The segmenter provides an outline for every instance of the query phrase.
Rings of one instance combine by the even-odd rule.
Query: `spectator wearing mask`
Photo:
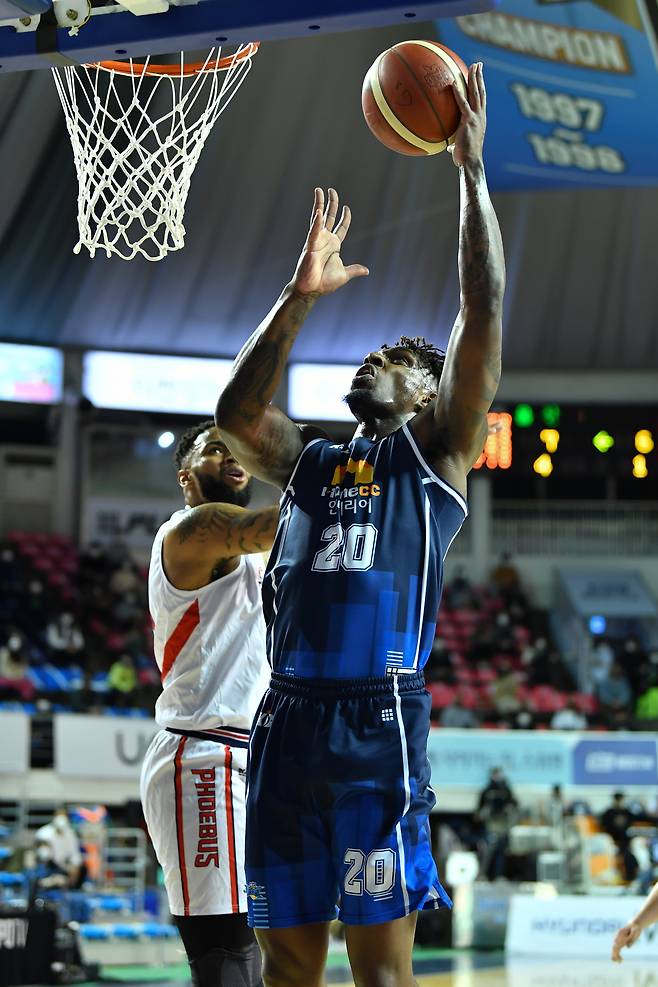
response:
[[[30,702],[34,697],[35,687],[28,677],[29,663],[23,635],[16,631],[12,631],[0,649],[0,691],[26,703]]]
[[[586,730],[588,725],[587,719],[584,713],[578,710],[573,700],[569,699],[564,708],[554,713],[550,723],[551,729],[562,730]]]
[[[492,687],[491,696],[493,708],[498,715],[504,716],[518,712],[521,708],[521,702],[519,696],[519,680],[510,661],[506,660],[500,662],[498,667],[499,673]]]
[[[46,632],[46,640],[51,653],[51,657],[54,663],[61,667],[73,664],[80,663],[85,643],[83,635],[72,614],[64,611],[48,624]]]
[[[35,837],[37,864],[44,872],[39,879],[41,887],[66,887],[73,890],[79,887],[83,877],[83,862],[79,840],[69,820],[66,808],[62,806],[57,809],[51,822],[37,830]]]
[[[29,663],[25,641],[21,633],[16,629],[12,628],[5,642],[0,648],[0,691],[24,702],[28,702],[33,699],[35,692],[35,687],[28,677]]]
[[[594,642],[590,660],[590,677],[595,689],[599,683],[608,678],[611,668],[615,661],[615,652],[606,638],[600,637]]]
[[[596,694],[601,705],[601,712],[609,726],[620,729],[628,725],[631,714],[631,706],[633,697],[631,687],[624,673],[622,666],[617,663],[612,666],[609,678],[597,683]]]

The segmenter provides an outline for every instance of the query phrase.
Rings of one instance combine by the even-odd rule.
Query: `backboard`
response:
[[[406,5],[398,0],[0,0],[0,73],[87,63],[103,59],[134,58],[177,51],[207,49],[218,44],[230,46],[255,40],[262,41],[306,36],[457,16],[491,9],[498,0],[410,0]]]

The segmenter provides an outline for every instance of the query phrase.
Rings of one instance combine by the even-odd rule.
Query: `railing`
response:
[[[495,554],[506,551],[515,555],[580,556],[645,556],[658,555],[658,508],[643,502],[619,502],[606,506],[587,506],[581,502],[498,502],[494,504],[492,520],[492,549]]]

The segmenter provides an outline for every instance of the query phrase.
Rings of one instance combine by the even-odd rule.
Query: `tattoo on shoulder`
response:
[[[227,558],[235,555],[266,551],[270,548],[275,531],[278,513],[275,509],[260,511],[247,511],[237,514],[218,504],[190,510],[177,526],[176,531],[179,544],[184,544],[193,538],[199,544],[222,542]]]

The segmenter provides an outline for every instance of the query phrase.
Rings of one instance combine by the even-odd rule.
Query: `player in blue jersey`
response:
[[[487,188],[482,157],[486,115],[482,66],[469,69],[468,101],[455,91],[462,113],[453,156],[459,168],[461,205],[459,249],[461,304],[445,355],[423,340],[407,338],[369,353],[354,379],[346,401],[360,424],[352,441],[341,446],[319,436],[311,440],[271,403],[298,331],[318,298],[369,272],[360,265],[343,266],[341,251],[351,221],[347,206],[338,218],[338,194],[316,189],[310,230],[292,281],[237,358],[229,384],[218,401],[216,419],[232,451],[251,472],[283,489],[278,531],[265,578],[264,596],[272,679],[254,723],[250,760],[246,860],[249,913],[264,955],[266,987],[317,987],[322,983],[330,923],[337,913],[344,922],[350,962],[357,987],[409,987],[414,983],[411,960],[417,910],[451,904],[440,883],[431,852],[428,816],[435,802],[426,752],[430,702],[421,673],[432,643],[441,590],[444,558],[466,515],[466,476],[483,448],[489,411],[500,376],[502,302],[505,277],[500,231]]]

